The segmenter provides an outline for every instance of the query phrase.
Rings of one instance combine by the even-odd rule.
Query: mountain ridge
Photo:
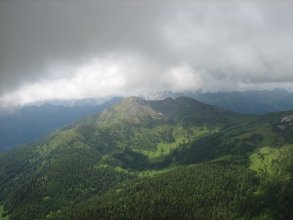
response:
[[[91,220],[96,219],[143,218],[147,216],[151,219],[158,217],[164,219],[173,217],[191,219],[195,218],[228,219],[241,218],[245,215],[249,219],[265,216],[275,219],[283,219],[290,214],[290,209],[284,211],[281,218],[276,218],[281,212],[283,206],[290,207],[290,199],[285,196],[290,195],[291,179],[286,178],[292,174],[293,161],[286,155],[292,155],[293,144],[291,119],[292,111],[275,113],[263,116],[246,116],[208,105],[189,98],[169,98],[159,101],[149,101],[131,96],[101,113],[84,118],[50,135],[37,143],[16,148],[0,154],[0,200],[11,219],[78,219]],[[268,201],[273,202],[275,208],[270,210]],[[192,211],[192,207],[197,207],[197,211]],[[156,207],[163,211],[159,214]],[[260,206],[254,208],[254,202]],[[191,194],[184,193],[185,189]],[[211,211],[206,207],[212,207]],[[279,201],[277,205],[274,201]]]
[[[44,136],[58,128],[74,121],[81,117],[99,112],[109,107],[121,100],[116,98],[108,101],[100,105],[96,106],[76,106],[74,107],[58,106],[51,104],[45,104],[38,106],[27,106],[16,111],[8,114],[4,114],[0,116],[0,151],[5,149],[12,148],[20,144],[25,144],[36,140]]]

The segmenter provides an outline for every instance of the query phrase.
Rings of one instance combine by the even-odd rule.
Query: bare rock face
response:
[[[281,119],[281,123],[283,123],[293,125],[293,115],[288,115],[290,116],[285,116]]]
[[[280,124],[279,122],[278,128],[282,131],[284,131],[292,127],[293,127],[293,115],[288,115],[286,116],[285,116],[280,119]]]

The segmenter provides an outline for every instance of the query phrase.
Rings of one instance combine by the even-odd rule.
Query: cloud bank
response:
[[[126,1],[122,2],[86,1],[0,1],[0,102],[2,106],[30,103],[50,99],[73,99],[91,97],[100,97],[116,95],[144,95],[165,91],[228,91],[280,87],[289,89],[293,88],[293,63],[291,59],[293,55],[293,31],[291,27],[293,19],[293,3],[289,1],[273,1],[269,2],[259,1],[175,1],[171,3],[154,1]]]

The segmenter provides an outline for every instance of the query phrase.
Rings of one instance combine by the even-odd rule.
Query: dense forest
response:
[[[13,220],[50,219],[86,220],[101,219],[293,219],[293,186],[292,182],[293,164],[293,111],[274,113],[262,116],[246,116],[208,105],[189,98],[181,97],[174,99],[169,98],[159,101],[147,101],[133,96],[99,114],[82,119],[51,134],[37,142],[19,147],[0,154],[0,196],[2,216]]]

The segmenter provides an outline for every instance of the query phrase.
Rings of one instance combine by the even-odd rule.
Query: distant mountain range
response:
[[[114,104],[123,99],[117,97],[105,103],[106,99],[101,99],[93,98],[77,100],[66,100],[62,101],[58,100],[53,100],[46,103],[37,103],[33,106],[28,106],[21,108],[16,111],[9,114],[0,114],[0,151],[6,149],[13,147],[19,144],[28,143],[39,138],[40,138],[58,128],[71,123],[83,116],[97,113]],[[181,94],[165,92],[161,97],[171,96],[176,97],[184,95],[214,106],[216,106],[235,112],[246,114],[264,114],[272,112],[283,111],[293,109],[293,93],[291,93],[281,89],[275,89],[273,90],[251,91],[238,92],[196,93],[183,93]]]
[[[271,90],[255,90],[245,91],[223,92],[190,92],[176,93],[167,91],[162,93],[154,94],[154,97],[161,99],[165,97],[176,97],[185,96],[193,98],[200,101],[211,105],[220,107],[236,112],[244,114],[255,114],[259,115],[279,111],[285,111],[293,109],[293,92],[289,92],[283,89],[275,89]]]
[[[146,100],[136,97],[129,97],[97,114],[84,117],[73,123],[54,132],[37,142],[19,147],[0,153],[0,210],[12,220],[46,219],[59,220],[132,219],[265,219],[293,219],[293,111],[279,112],[259,116],[255,115],[245,115],[209,105],[188,97],[167,98],[162,100]]]
[[[67,106],[62,105],[50,104],[45,103],[38,106],[27,106],[19,109],[13,112],[4,113],[0,114],[0,151],[6,149],[13,147],[20,144],[28,143],[41,137],[53,131],[58,128],[71,123],[76,120],[83,116],[96,113],[101,111],[110,106],[120,101],[122,98],[114,98],[100,105],[87,102],[75,102],[75,105]]]
[[[232,111],[241,113],[246,114],[264,114],[272,112],[280,111],[284,111],[293,109],[293,93],[282,89],[275,89],[273,90],[261,90],[237,92],[227,92],[207,93],[185,94],[196,99],[214,106],[218,106]]]

